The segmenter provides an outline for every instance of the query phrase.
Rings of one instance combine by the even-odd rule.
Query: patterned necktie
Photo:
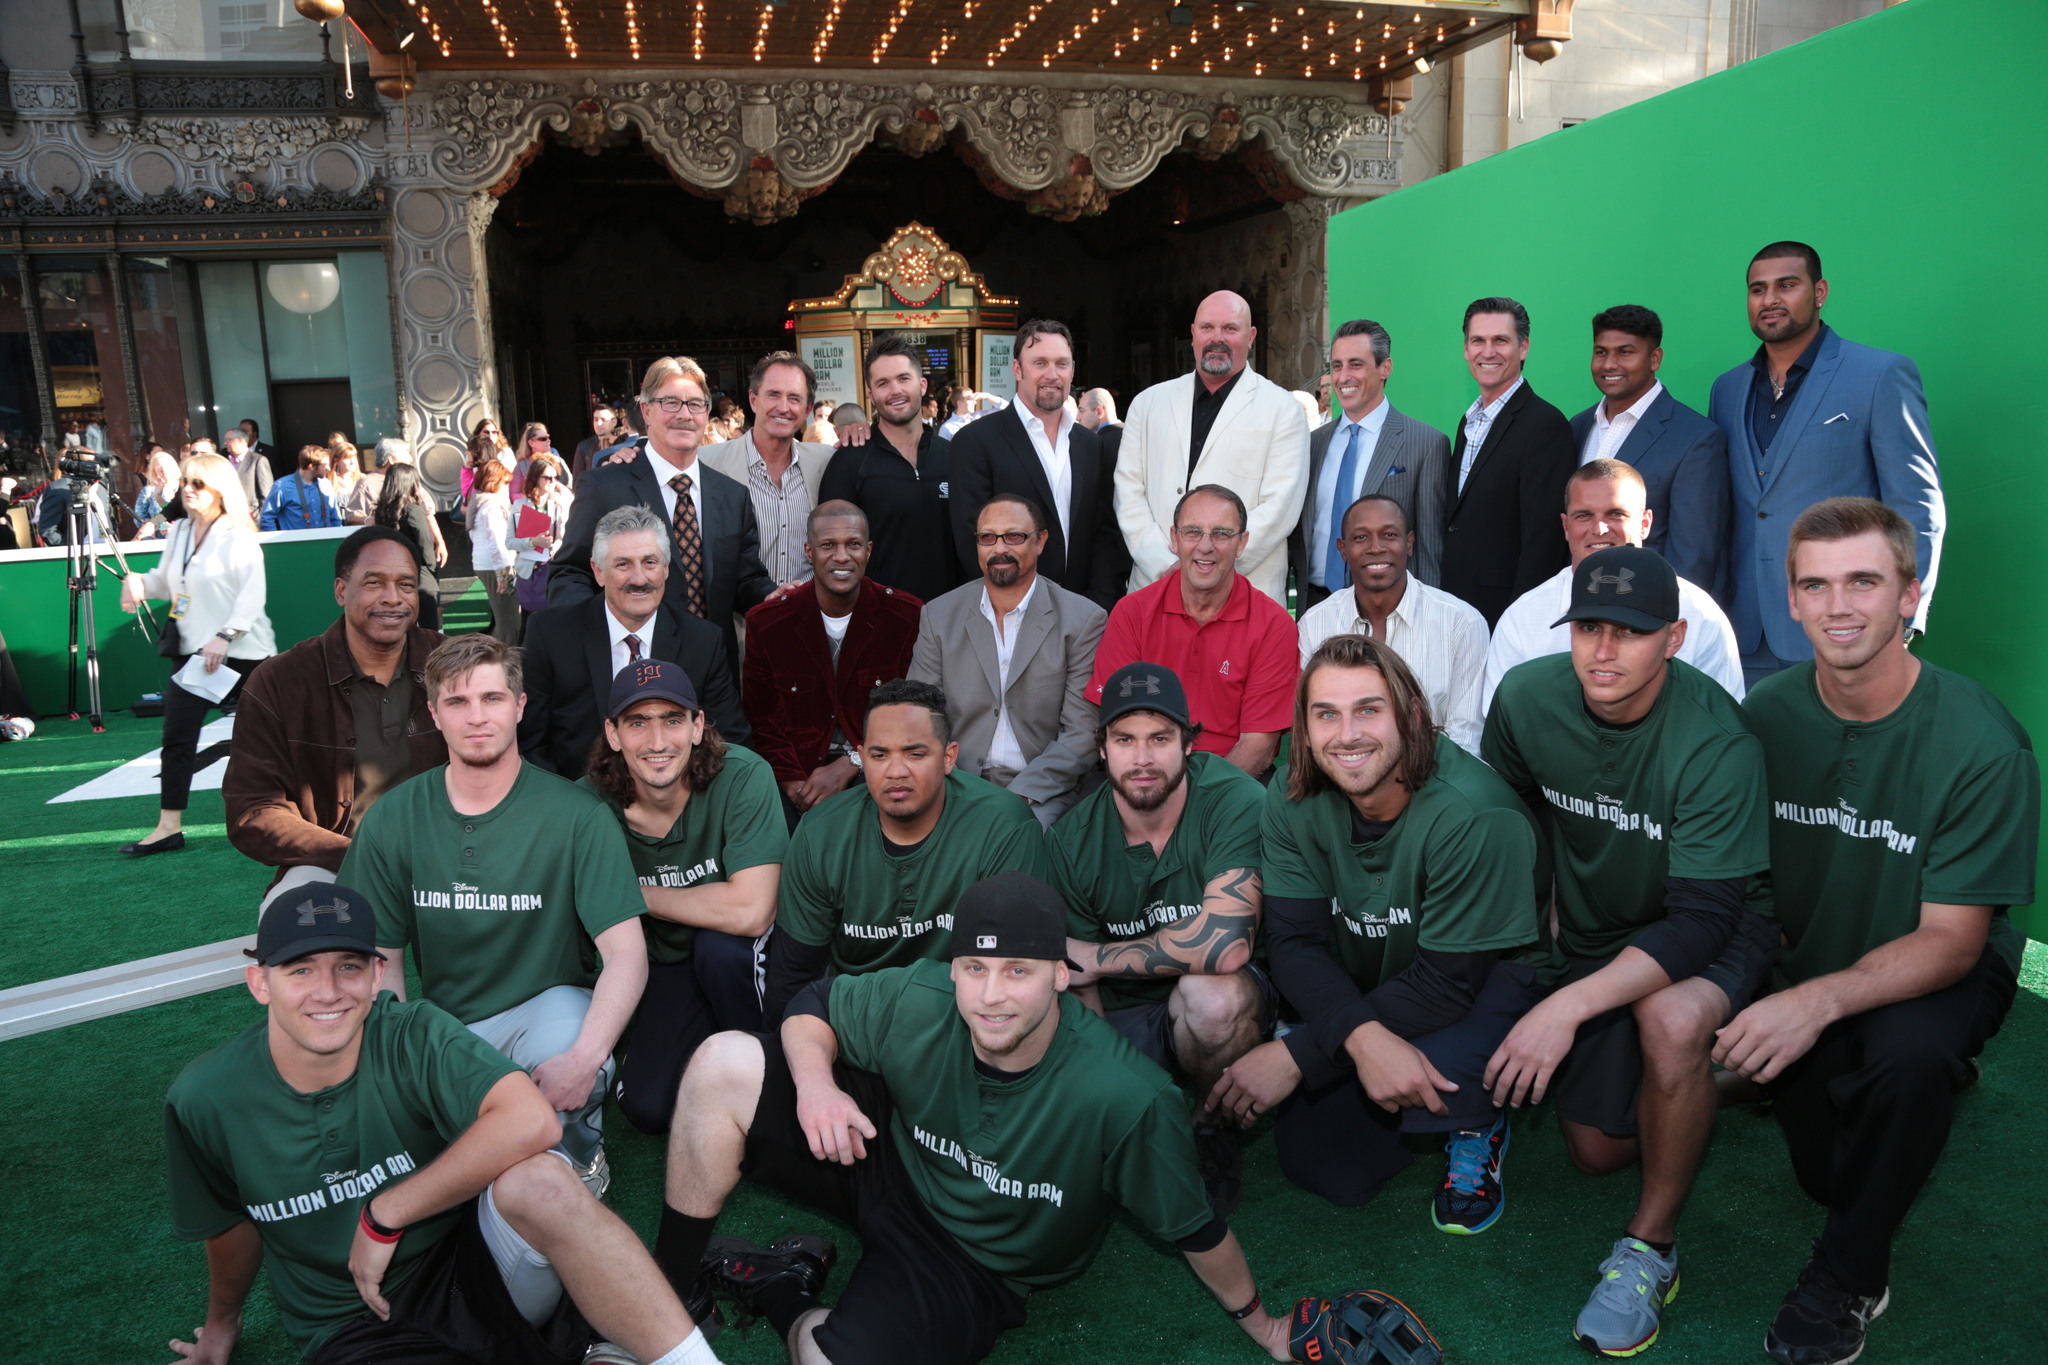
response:
[[[639,660],[642,653],[640,637],[634,633],[630,633],[623,639],[629,651],[628,663]]]
[[[1361,428],[1355,423],[1348,423],[1348,438],[1339,466],[1331,503],[1332,528],[1325,566],[1324,586],[1333,594],[1349,585],[1349,572],[1342,555],[1342,522],[1345,512],[1352,501]]]
[[[692,478],[687,474],[678,474],[669,480],[669,485],[677,494],[673,525],[674,542],[686,592],[687,611],[703,619],[707,615],[704,577],[703,546],[694,504],[691,498]]]

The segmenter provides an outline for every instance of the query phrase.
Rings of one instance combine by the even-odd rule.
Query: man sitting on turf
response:
[[[714,1031],[761,1028],[761,957],[772,926],[787,835],[773,773],[766,761],[745,749],[729,747],[708,720],[685,668],[664,660],[642,660],[623,668],[611,682],[603,737],[593,748],[582,784],[604,798],[621,825],[647,908],[642,920],[650,960],[648,981],[635,1011],[615,1093],[622,1113],[643,1132],[666,1131],[684,1066],[695,1047]]]
[[[615,1047],[647,980],[647,953],[639,916],[645,905],[618,824],[596,794],[522,761],[515,738],[523,703],[519,652],[485,634],[450,637],[426,661],[425,688],[436,722],[448,740],[450,762],[404,783],[384,798],[364,823],[343,864],[342,881],[358,888],[377,914],[379,946],[393,954],[388,987],[404,1000],[404,949],[416,945],[423,994],[526,1069],[562,1118],[562,1148],[600,1198],[610,1182],[600,1129]]]
[[[1197,734],[1179,678],[1166,667],[1139,661],[1113,672],[1105,682],[1097,740],[1109,778],[1053,827],[1048,848],[1053,882],[1068,903],[1072,988],[1145,1056],[1174,1075],[1198,1101],[1206,1099],[1223,1070],[1271,1033],[1277,1004],[1270,983],[1251,960],[1260,911],[1259,822],[1265,793],[1258,782],[1221,757],[1193,750]],[[1236,1124],[1201,1125],[1195,1130],[1206,1183],[1218,1213],[1228,1216],[1239,1199],[1241,1158]]]
[[[1542,959],[1536,829],[1525,805],[1495,773],[1436,730],[1418,681],[1394,651],[1361,635],[1339,635],[1318,646],[1298,682],[1288,780],[1268,791],[1262,830],[1262,865],[1272,976],[1305,1025],[1247,1054],[1226,1071],[1210,1102],[1247,1125],[1282,1101],[1275,1134],[1281,1168],[1293,1181],[1339,1205],[1363,1204],[1412,1159],[1402,1133],[1448,1133],[1449,1171],[1434,1200],[1434,1223],[1448,1233],[1478,1233],[1493,1225],[1503,1206],[1500,1169],[1510,1127],[1480,1082],[1487,1060],[1539,995],[1534,963]]]
[[[1788,533],[1789,602],[1816,655],[1760,682],[1743,709],[1763,747],[1771,809],[1771,884],[1787,944],[1770,993],[1721,1028],[1713,1060],[1767,1086],[1801,1186],[1828,1210],[1824,1231],[1767,1333],[1766,1351],[1785,1365],[1839,1365],[1862,1352],[1867,1324],[1887,1307],[1892,1240],[1948,1141],[1956,1093],[2013,1002],[2024,939],[2006,909],[2033,902],[2041,806],[2039,768],[2026,731],[1984,687],[1909,653],[1906,634],[1920,604],[1914,529],[1900,513],[1871,498],[1832,498],[1805,509]],[[2000,1174],[2001,1194],[2020,1196],[2030,1166],[2022,1158],[2016,1185]],[[1955,1324],[1958,1340],[1973,1340],[1971,1324]]]
[[[1571,653],[1532,659],[1506,672],[1488,715],[1481,754],[1548,828],[1556,870],[1555,914],[1564,959],[1556,990],[1517,1023],[1488,1065],[1485,1080],[1497,1102],[1515,1107],[1553,1096],[1571,1160],[1587,1174],[1607,1174],[1642,1158],[1641,1197],[1573,1331],[1580,1344],[1608,1356],[1632,1356],[1656,1341],[1663,1304],[1677,1292],[1676,1222],[1710,1136],[1716,1103],[1708,1056],[1715,1030],[1753,999],[1778,951],[1778,926],[1743,907],[1751,877],[1769,864],[1763,753],[1727,690],[1676,656],[1687,633],[1678,578],[1668,563],[1648,549],[1620,545],[1592,553],[1575,568],[1570,606]]]
[[[230,1359],[260,1263],[269,1261],[272,1293],[288,1337],[313,1365],[377,1361],[578,1362],[594,1328],[633,1354],[602,1347],[586,1359],[700,1365],[716,1359],[634,1233],[583,1189],[553,1146],[560,1126],[533,1080],[441,1009],[382,993],[387,964],[374,948],[375,914],[363,898],[331,882],[297,886],[264,911],[245,980],[266,1017],[187,1067],[166,1095],[165,1133],[174,1226],[181,1238],[206,1241],[210,1301],[204,1327],[169,1347],[188,1360],[218,1365]]]
[[[984,1358],[1000,1333],[1023,1324],[1027,1293],[1071,1280],[1085,1269],[1119,1205],[1153,1236],[1177,1245],[1211,1295],[1272,1360],[1288,1360],[1288,1319],[1265,1314],[1243,1250],[1203,1197],[1183,1102],[1170,1079],[1067,993],[1066,910],[1054,890],[1032,876],[1008,872],[970,886],[957,901],[951,959],[820,981],[802,991],[776,1037],[728,1032],[706,1042],[685,1075],[673,1131],[656,1258],[685,1296],[706,1305],[719,1293],[774,1324],[795,1363],[961,1365]],[[767,1250],[710,1234],[742,1172],[850,1222],[864,1252],[835,1309],[817,1302],[833,1251],[816,1238],[786,1238]]]
[[[771,947],[765,1017],[772,1026],[800,987],[831,969],[845,975],[946,956],[953,904],[970,884],[1010,869],[1042,875],[1046,870],[1042,829],[1029,806],[988,781],[956,770],[957,745],[952,743],[944,693],[931,684],[901,678],[871,689],[859,758],[863,784],[825,799],[802,818],[791,841],[778,897],[777,932]]]

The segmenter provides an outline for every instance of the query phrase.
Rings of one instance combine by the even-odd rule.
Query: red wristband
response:
[[[366,1199],[361,1210],[360,1225],[363,1232],[374,1241],[387,1245],[397,1243],[405,1229],[392,1229],[384,1227],[375,1220],[370,1211],[370,1201]]]

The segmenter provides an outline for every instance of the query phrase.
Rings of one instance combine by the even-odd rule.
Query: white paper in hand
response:
[[[173,675],[173,680],[186,691],[217,703],[225,699],[240,679],[240,674],[223,662],[219,668],[211,672],[207,672],[202,655],[195,653],[188,660],[186,664]]]

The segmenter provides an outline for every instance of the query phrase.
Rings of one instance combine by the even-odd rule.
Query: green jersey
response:
[[[586,774],[581,784],[605,801],[620,823],[632,864],[642,887],[685,888],[726,881],[735,873],[756,866],[783,862],[789,839],[771,766],[749,750],[729,747],[723,769],[704,791],[692,793],[671,829],[663,836],[642,835],[625,824],[624,811],[604,797],[594,778]],[[680,964],[691,959],[696,928],[649,914],[642,919],[651,963]]]
[[[1143,1228],[1168,1243],[1192,1236],[1212,1218],[1194,1156],[1189,1114],[1171,1078],[1069,994],[1058,998],[1059,1029],[1043,1061],[1011,1080],[978,1070],[968,1030],[958,1011],[948,963],[923,960],[906,968],[834,980],[829,999],[830,1023],[847,1064],[880,1075],[891,1094],[890,1139],[928,1210],[967,1252],[1022,1293],[1070,1280],[1084,1269],[1107,1229],[1113,1206],[1124,1207]]]
[[[174,1229],[180,1238],[199,1242],[252,1220],[261,1237],[273,1295],[289,1338],[308,1356],[347,1321],[367,1311],[347,1266],[362,1204],[385,1185],[431,1163],[473,1123],[489,1090],[518,1067],[439,1008],[426,1001],[400,1002],[384,991],[366,1013],[356,1073],[337,1085],[309,1093],[296,1092],[278,1073],[269,1048],[267,1018],[187,1066],[169,1090],[165,1104],[166,1152]],[[423,1257],[468,1214],[465,1204],[407,1226],[383,1282],[387,1294],[405,1281]]]
[[[1497,774],[1444,737],[1437,737],[1438,770],[1412,796],[1406,808],[1381,837],[1361,844],[1353,836],[1351,802],[1333,787],[1297,803],[1288,799],[1285,782],[1276,782],[1267,792],[1262,826],[1264,895],[1269,899],[1328,899],[1334,905],[1327,951],[1363,990],[1370,991],[1407,968],[1419,947],[1448,954],[1517,949],[1518,959],[1538,963],[1546,956],[1537,875],[1537,835],[1529,810]]]
[[[573,783],[523,762],[511,790],[493,810],[470,816],[456,812],[446,793],[444,766],[413,777],[380,799],[354,837],[337,881],[361,893],[377,911],[379,947],[413,949],[425,996],[467,1024],[491,1017],[559,985],[590,987],[596,980],[595,936],[643,912],[644,904],[618,823],[604,801]]]
[[[1851,722],[1835,716],[1819,699],[1812,662],[1798,664],[1759,683],[1745,704],[1746,718],[1764,746],[1770,801],[1771,879],[1777,914],[1789,942],[1775,973],[1781,987],[1846,968],[1875,948],[1919,928],[1921,903],[1993,906],[1990,943],[2017,970],[2024,941],[2005,908],[2032,902],[2041,804],[2038,766],[2027,732],[1989,692],[1967,677],[1922,661],[1916,685],[1898,709],[1874,722]]]
[[[1201,913],[1208,882],[1231,870],[1260,868],[1259,824],[1266,792],[1260,783],[1217,755],[1191,754],[1184,784],[1187,795],[1185,809],[1158,857],[1148,842],[1128,843],[1110,785],[1104,783],[1056,823],[1049,838],[1051,881],[1067,901],[1071,937],[1100,944],[1141,938]],[[1104,977],[1099,983],[1105,1009],[1165,1001],[1173,989],[1175,978]]]
[[[965,888],[997,872],[1013,870],[1047,878],[1042,828],[1027,802],[980,778],[956,770],[945,777],[943,810],[935,827],[909,854],[890,853],[880,827],[880,816],[864,783],[828,799],[803,817],[790,843],[778,897],[777,928],[798,943],[831,947],[831,967],[844,975],[942,957],[949,948],[953,906]]]
[[[1511,669],[1502,680],[1486,720],[1481,756],[1535,810],[1548,809],[1556,876],[1558,923],[1563,949],[1574,957],[1602,957],[1623,949],[1641,930],[1664,919],[1666,877],[1713,880],[1746,878],[1770,865],[1763,755],[1735,700],[1720,685],[1685,662],[1671,659],[1663,688],[1647,717],[1627,728],[1606,727],[1588,714],[1569,652],[1532,659]]]

